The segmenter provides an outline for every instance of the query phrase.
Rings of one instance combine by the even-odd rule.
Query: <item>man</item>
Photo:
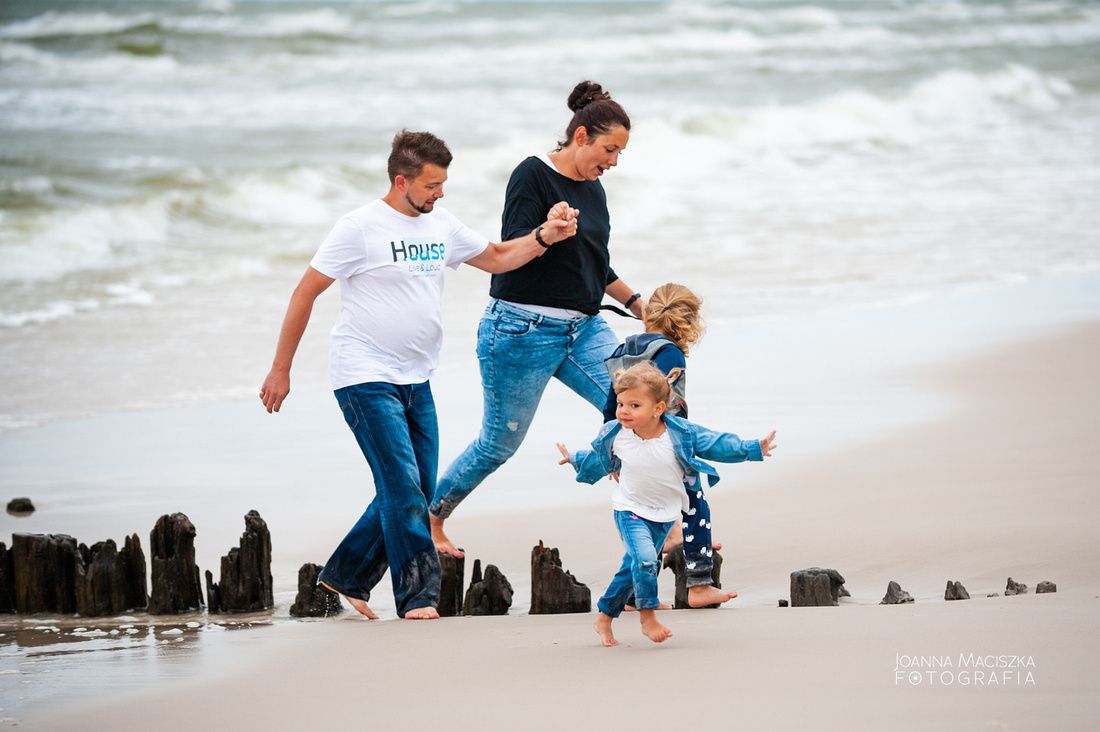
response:
[[[320,583],[346,597],[355,609],[373,620],[376,616],[367,605],[371,591],[389,566],[399,616],[411,619],[435,618],[442,571],[430,532],[427,507],[437,483],[438,435],[436,412],[428,380],[437,367],[442,335],[441,310],[445,265],[455,269],[462,261],[491,273],[507,272],[546,252],[550,245],[575,234],[577,212],[562,202],[553,207],[546,222],[525,236],[498,245],[478,236],[443,208],[437,208],[452,157],[444,142],[430,133],[403,131],[395,136],[388,166],[391,188],[385,196],[342,217],[322,244],[293,293],[281,331],[273,365],[259,393],[267,412],[277,412],[290,390],[289,370],[317,297],[339,278],[342,304],[331,338],[330,379],[342,412],[373,472],[376,497],[336,550],[320,574]]]

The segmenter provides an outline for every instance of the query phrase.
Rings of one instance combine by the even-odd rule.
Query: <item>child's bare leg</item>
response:
[[[443,531],[444,519],[439,518],[429,512],[431,533],[433,541],[439,554],[448,554],[457,557],[464,557],[464,552],[458,549]]]
[[[680,521],[676,520],[665,539],[662,552],[666,554],[676,547],[683,544],[683,530]]]
[[[608,647],[616,646],[619,642],[614,638],[611,627],[613,618],[600,611],[593,625],[594,629],[600,637],[603,646]]]
[[[415,608],[410,610],[405,613],[404,618],[417,620],[420,619],[436,619],[440,617],[436,608],[430,606],[420,608]]]
[[[354,609],[365,616],[369,619],[377,619],[377,615],[373,613],[365,601],[360,599],[347,596],[340,593],[322,581],[318,583],[330,591],[338,594],[350,603]]]
[[[737,597],[737,593],[733,591],[722,590],[711,585],[701,585],[688,587],[688,603],[690,607],[697,608],[726,602]]]
[[[655,609],[639,610],[642,632],[651,640],[659,643],[664,641],[673,636],[671,631],[657,620]]]

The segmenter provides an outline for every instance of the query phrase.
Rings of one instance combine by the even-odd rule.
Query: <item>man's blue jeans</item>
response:
[[[551,378],[557,378],[602,412],[612,383],[604,361],[618,345],[618,340],[601,316],[584,316],[569,320],[535,314],[493,299],[479,324],[477,351],[480,364],[484,401],[482,426],[479,436],[453,461],[440,478],[430,512],[444,520],[468,494],[515,453],[528,431],[544,390]]]
[[[613,618],[618,618],[633,593],[635,607],[641,610],[658,608],[660,604],[657,587],[657,580],[659,565],[659,553],[674,522],[661,523],[648,520],[628,511],[615,510],[614,516],[626,552],[621,566],[606,591],[597,604],[599,611]]]
[[[398,614],[402,616],[410,609],[437,605],[442,571],[430,532],[427,505],[436,482],[438,459],[438,428],[436,411],[429,383],[406,385],[370,382],[335,390],[335,394],[345,418],[371,468],[375,484],[375,498],[332,555],[318,579],[346,596],[368,601],[371,591],[389,567]]]

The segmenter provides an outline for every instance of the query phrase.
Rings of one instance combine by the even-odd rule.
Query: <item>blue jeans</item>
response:
[[[429,383],[406,385],[372,382],[339,389],[334,392],[345,418],[371,468],[375,484],[375,498],[332,555],[318,578],[345,596],[369,601],[371,591],[389,568],[399,616],[414,608],[437,605],[440,590],[441,568],[430,531],[427,504],[435,484],[438,464],[438,426],[435,406]]]
[[[618,345],[618,340],[601,316],[584,316],[569,320],[538,315],[493,299],[479,324],[477,351],[480,365],[484,401],[482,426],[479,436],[453,461],[440,478],[430,510],[436,516],[445,520],[466,496],[516,452],[528,431],[544,390],[552,377],[558,379],[602,412],[612,383],[604,361]]]
[[[615,510],[614,517],[626,552],[622,565],[598,603],[599,611],[613,618],[618,617],[633,593],[635,607],[641,610],[658,608],[660,604],[657,589],[657,580],[659,565],[659,552],[674,522],[659,523],[642,518],[631,512]]]

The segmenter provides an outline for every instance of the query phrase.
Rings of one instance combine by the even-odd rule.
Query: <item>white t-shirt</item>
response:
[[[612,505],[615,510],[630,511],[648,520],[663,523],[679,519],[682,511],[688,510],[688,497],[683,483],[684,471],[676,456],[667,430],[657,438],[642,440],[630,429],[622,428],[614,439],[613,452],[620,458],[622,465],[618,482],[613,482]]]
[[[444,265],[453,268],[484,251],[490,242],[468,228],[437,204],[431,213],[411,217],[398,212],[380,198],[340,218],[309,264],[322,274],[340,281],[341,308],[330,338],[330,381],[334,390],[361,383],[378,381],[399,384],[412,384],[427,381],[437,368],[442,338],[441,298],[444,286]]]

